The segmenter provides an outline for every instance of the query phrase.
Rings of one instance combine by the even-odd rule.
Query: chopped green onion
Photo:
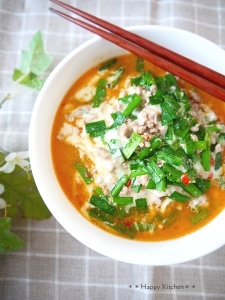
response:
[[[188,140],[190,141],[186,142],[186,153],[189,155],[191,155],[195,153],[195,142],[192,140]]]
[[[124,104],[130,104],[128,103],[132,102],[133,98],[138,94],[131,94],[129,95],[128,95],[118,99],[118,101],[122,102]]]
[[[130,79],[131,85],[139,86],[143,86],[148,90],[150,90],[150,86],[154,84],[155,84],[155,80],[152,74],[148,71],[146,71],[146,72],[137,77],[133,78]]]
[[[106,213],[111,215],[115,215],[116,209],[116,208],[108,203],[105,198],[104,198],[100,196],[92,195],[89,201],[89,203],[100,209]]]
[[[191,181],[195,181],[197,176],[197,170],[193,167],[191,167],[186,173],[191,180]]]
[[[173,154],[168,153],[162,150],[160,150],[156,152],[156,154],[157,158],[165,161],[173,165],[180,166],[181,162],[182,162],[181,158]]]
[[[207,132],[205,134],[204,140],[206,143],[206,145],[209,149],[212,145],[211,146],[212,143],[211,134]]]
[[[197,213],[191,216],[190,220],[193,225],[194,225],[202,221],[206,218],[208,217],[209,213],[210,212],[206,209],[202,209],[204,210],[201,210]]]
[[[146,157],[150,155],[157,149],[162,145],[162,139],[157,136],[154,136],[150,141],[150,147],[143,148],[143,149],[139,151],[137,155],[139,159],[143,160]]]
[[[99,120],[101,121],[97,121],[85,124],[85,128],[87,133],[94,133],[101,132],[105,130],[106,130],[106,125],[104,120]]]
[[[106,93],[106,87],[107,81],[101,78],[100,78],[97,85],[96,92],[92,101],[92,106],[95,107],[99,107],[105,97]]]
[[[165,193],[167,186],[167,182],[166,177],[164,178],[158,183],[156,185],[155,189],[159,191],[164,191]]]
[[[220,133],[218,139],[218,143],[222,143],[225,139],[225,133]]]
[[[196,141],[194,142],[195,146],[195,150],[203,150],[207,148],[206,141]]]
[[[112,117],[114,121],[113,124],[108,128],[110,129],[117,128],[119,126],[123,124],[126,119],[126,117],[120,112],[118,111],[114,113],[113,112]]]
[[[130,167],[130,171],[131,170],[134,171],[132,170],[137,170],[145,166],[144,162],[139,160],[133,160],[135,161],[131,161],[129,167]]]
[[[196,133],[195,131],[195,134],[198,138],[198,140],[204,140],[206,133],[206,132],[205,128],[201,125],[200,124],[199,129]]]
[[[134,238],[135,235],[137,231],[135,226],[133,225],[130,227],[128,227],[121,223],[118,223],[114,225],[109,224],[110,227],[119,232],[123,234],[125,234],[129,236],[130,238]]]
[[[178,150],[180,146],[180,142],[179,139],[175,139],[175,140],[172,144],[172,148],[177,151]]]
[[[131,215],[130,214],[131,209],[130,207],[128,211],[127,207],[118,207],[117,209],[118,215],[117,213],[118,218],[122,219]]]
[[[107,130],[101,130],[103,131],[92,132],[88,135],[92,138],[103,137],[105,134]]]
[[[144,70],[144,59],[140,57],[137,57],[136,64],[136,70],[139,72],[143,72]]]
[[[108,69],[117,62],[117,58],[112,58],[114,59],[111,59],[105,62],[99,67],[99,71],[102,71]]]
[[[174,124],[174,133],[176,136],[181,138],[184,139],[189,132],[192,126],[194,125],[195,121],[193,120],[186,119],[182,118],[178,118],[174,121],[173,126]]]
[[[135,108],[139,106],[142,101],[142,99],[139,95],[135,94],[133,94],[132,97],[132,99],[122,113],[125,117],[127,117],[132,113]]]
[[[183,173],[179,170],[175,168],[175,167],[168,163],[164,163],[163,166],[163,171],[165,172],[166,176],[170,181],[175,182],[180,181],[181,179],[181,177]]]
[[[221,189],[225,190],[225,178],[221,175],[219,175],[219,185],[221,188]]]
[[[218,170],[222,165],[222,152],[217,152],[215,155],[215,170]]]
[[[115,154],[117,151],[117,155],[118,154],[122,155],[119,148],[118,144],[118,140],[114,139],[112,139],[108,142],[107,143],[107,144],[109,148],[111,154]]]
[[[156,185],[154,181],[151,179],[150,179],[147,184],[146,187],[146,189],[156,189]]]
[[[184,90],[180,89],[176,89],[173,94],[177,101],[180,102],[184,103],[184,108],[186,112],[190,110],[191,106],[190,102]]]
[[[138,222],[137,223],[136,221],[136,225],[138,226],[139,231],[153,231],[155,228],[155,223]]]
[[[172,212],[168,217],[164,218],[162,222],[165,227],[168,227],[175,223],[175,221],[178,219],[179,213],[176,209],[176,211]]]
[[[94,193],[98,196],[104,196],[104,194],[101,188],[102,187],[95,187],[93,190]]]
[[[175,191],[168,197],[178,202],[184,203],[190,200],[191,197],[180,193],[176,191]]]
[[[125,206],[133,203],[133,197],[123,197],[115,196],[117,197],[113,197],[113,202],[119,206]]]
[[[141,142],[142,142],[143,139],[144,138],[135,132],[133,132],[128,142],[124,148],[122,150],[124,156],[128,159],[130,158],[130,157],[136,149]]]
[[[191,183],[190,183],[187,185],[186,185],[182,183],[175,183],[180,186],[185,190],[183,191],[185,191],[193,197],[197,197],[203,194],[203,193],[195,184]]]
[[[210,180],[201,178],[196,178],[196,182],[195,184],[198,188],[198,189],[202,191],[202,193],[205,193],[206,190],[210,188],[211,183]]]
[[[172,86],[176,87],[177,89],[178,87],[177,81],[175,76],[169,73],[170,74],[166,74],[164,77],[164,79],[169,88]]]
[[[121,191],[125,185],[126,185],[129,180],[129,178],[125,173],[118,181],[114,186],[111,191],[111,195],[114,197],[118,196]]]
[[[168,89],[166,85],[165,77],[156,77],[155,80],[157,86],[157,90],[160,89],[162,93],[162,94],[166,94],[168,91]]]
[[[183,128],[182,132],[179,132],[179,136],[178,134],[177,136],[183,139],[186,139],[188,135],[189,131],[190,133],[191,126],[192,128],[194,121],[192,124],[192,122],[189,124],[187,124],[187,127]]]
[[[204,149],[201,153],[201,162],[203,167],[205,171],[209,171],[210,169],[210,155],[211,157],[210,149]]]
[[[186,171],[187,170],[190,168],[191,164],[188,158],[188,157],[185,152],[184,149],[183,150],[180,146],[176,151],[176,155],[182,159],[182,165]]]
[[[112,82],[108,83],[107,82],[107,87],[115,87],[117,83],[118,83],[121,78],[123,73],[124,73],[124,68],[122,67],[120,67],[113,76],[114,77]]]
[[[90,184],[93,180],[93,178],[91,177],[89,172],[85,166],[80,162],[76,163],[75,162],[75,166],[77,170],[86,184]]]
[[[148,173],[145,169],[144,167],[143,169],[141,169],[135,170],[130,173],[129,178],[133,178],[144,175],[148,174]]]
[[[169,105],[172,109],[176,111],[181,107],[179,103],[175,100],[174,99],[172,96],[167,94],[168,95],[164,95],[163,97],[166,103],[169,104]]]
[[[163,102],[164,101],[163,96],[164,95],[163,91],[159,88],[157,88],[156,93],[153,95],[149,97],[150,104],[153,105],[159,104]]]
[[[99,220],[106,223],[114,223],[114,217],[111,215],[106,213],[102,210],[96,207],[92,208],[88,211],[89,216]]]
[[[148,208],[147,203],[147,202],[146,198],[140,198],[135,200],[136,206],[137,208],[146,209]]]
[[[194,153],[194,154],[190,156],[190,159],[193,164],[197,163],[199,161],[199,157],[197,153]]]
[[[142,184],[136,184],[136,182],[137,178],[135,178],[132,182],[131,188],[137,193],[139,193],[142,187]]]
[[[172,123],[173,119],[175,119],[177,117],[176,113],[172,107],[166,102],[164,102],[160,104],[162,111],[161,119],[162,123],[162,125],[168,125]]]
[[[162,146],[159,151],[162,151],[168,154],[175,155],[177,154],[177,150],[176,152],[175,149],[172,147],[166,144]]]
[[[147,171],[150,175],[152,179],[156,184],[157,185],[165,176],[165,174],[163,172],[157,165],[154,161],[151,161],[147,164],[146,169]]]
[[[173,126],[172,125],[168,125],[168,126],[165,136],[165,140],[168,141],[172,141],[173,139],[174,134],[173,131]]]
[[[211,120],[213,121],[209,121],[207,125],[214,125],[218,122],[215,120]]]
[[[221,126],[217,125],[211,125],[213,126],[208,126],[206,129],[207,132],[221,132],[222,129]]]

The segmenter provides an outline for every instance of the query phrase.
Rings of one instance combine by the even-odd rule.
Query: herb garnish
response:
[[[27,219],[30,218],[39,220],[47,218],[52,215],[44,203],[37,189],[30,169],[29,156],[27,151],[23,152],[16,152],[10,153],[1,149],[0,150],[0,253],[15,251],[25,246],[25,243],[10,230],[13,218],[19,216]],[[4,102],[14,97],[14,90],[17,90],[18,86],[23,85],[40,90],[44,84],[45,80],[41,77],[52,61],[52,57],[45,53],[43,40],[41,32],[39,30],[33,37],[29,45],[28,50],[22,52],[22,56],[20,68],[14,70],[12,78],[15,82],[10,91],[6,93],[2,100],[0,102],[0,108]]]

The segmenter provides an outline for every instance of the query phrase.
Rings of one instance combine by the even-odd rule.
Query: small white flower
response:
[[[6,206],[6,201],[2,198],[0,198],[0,209],[4,209]]]
[[[18,165],[22,168],[27,171],[30,169],[30,164],[28,160],[27,162],[27,158],[29,158],[29,152],[27,151],[24,151],[20,152],[13,152],[7,155],[5,158],[6,163],[1,167],[0,166],[0,171],[4,172],[5,173],[10,173],[14,170],[16,165]]]
[[[3,184],[0,183],[0,195],[4,193],[5,189],[3,185]]]
[[[0,196],[0,209],[4,209],[6,206],[6,201],[2,198]],[[0,195],[4,193],[5,189],[3,185],[3,184],[0,183]]]

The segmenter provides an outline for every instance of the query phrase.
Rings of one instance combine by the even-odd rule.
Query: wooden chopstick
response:
[[[116,26],[117,30],[123,30],[121,36],[116,34],[115,27],[113,34],[91,24],[75,18],[71,16],[52,8],[50,8],[51,11],[76,24],[127,50],[149,61],[167,71],[181,78],[195,86],[224,101],[225,101],[225,89],[220,86],[219,85],[225,86],[225,76],[212,70],[207,68],[179,55],[179,64],[184,58],[184,63],[183,67],[165,58],[165,55],[162,57],[156,54],[154,54],[151,48],[151,52],[145,48],[141,47],[142,43],[142,37],[135,35],[132,38],[133,43],[126,39],[131,33],[120,28]],[[50,0],[53,2],[69,10],[78,14],[95,23],[111,31],[112,27],[108,28],[108,24],[114,27],[114,25],[99,19],[73,7],[60,1],[56,0]],[[174,58],[177,54],[167,49],[166,50],[166,57],[170,56],[170,52],[172,52],[172,61]],[[198,75],[192,72],[192,65],[197,65],[195,72],[197,71]],[[139,45],[135,44],[134,38],[138,37],[138,43]],[[144,39],[144,45],[149,40]],[[202,70],[203,75],[200,76]],[[126,36],[123,35],[125,31]],[[158,46],[161,48],[166,49],[160,46]],[[217,80],[219,83],[217,86]],[[187,69],[187,65],[189,66]]]
[[[191,72],[204,78],[209,80],[217,85],[225,88],[225,76],[213,70],[195,62],[168,49],[150,41],[133,33],[123,29],[119,27],[101,19],[96,17],[81,10],[58,0],[50,0],[53,2],[84,18],[101,27],[137,45],[158,55],[163,58],[172,62],[182,67],[185,66],[185,68]]]

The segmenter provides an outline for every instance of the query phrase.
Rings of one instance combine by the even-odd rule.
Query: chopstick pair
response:
[[[48,8],[53,12],[70,21],[84,28],[121,47],[149,61],[165,70],[216,97],[225,102],[225,76],[215,71],[193,61],[172,51],[154,43],[144,38],[105,21],[69,5],[58,0],[50,0],[54,3],[74,13],[99,26],[97,27],[59,11],[53,8]],[[101,27],[107,30],[104,30],[99,27]]]

